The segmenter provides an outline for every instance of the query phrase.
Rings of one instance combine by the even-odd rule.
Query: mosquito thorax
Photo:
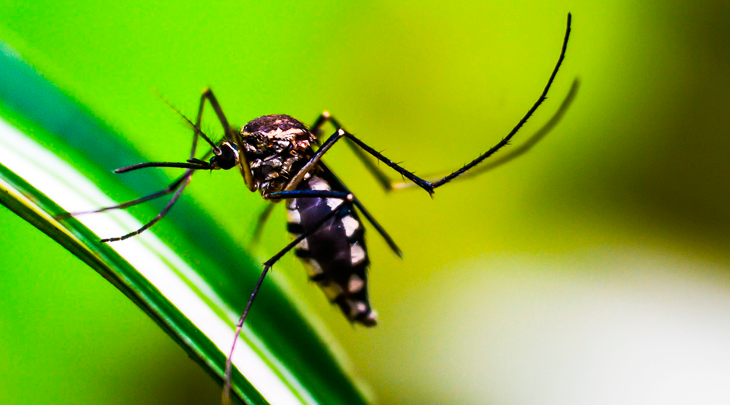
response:
[[[300,166],[304,164],[312,154],[311,145],[315,140],[314,136],[305,125],[293,117],[286,115],[267,115],[255,119],[246,124],[241,131],[242,144],[240,148],[249,164],[255,185],[264,195],[273,192],[282,191],[291,177],[296,174]]]

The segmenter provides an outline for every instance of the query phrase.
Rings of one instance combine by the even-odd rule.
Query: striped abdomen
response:
[[[369,263],[364,238],[364,229],[357,214],[349,204],[339,209],[344,200],[332,198],[300,198],[289,201],[287,206],[289,232],[297,236],[318,223],[321,219],[334,210],[340,209],[340,212],[323,224],[320,228],[297,245],[295,249],[296,255],[302,259],[312,280],[316,282],[331,302],[336,303],[350,321],[370,326],[376,325],[376,315],[370,306],[367,287],[367,268]],[[298,190],[331,190],[334,182],[328,181],[326,172],[320,176],[313,175],[299,184]],[[332,191],[346,191],[336,189]]]

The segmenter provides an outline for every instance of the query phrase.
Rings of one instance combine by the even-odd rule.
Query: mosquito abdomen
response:
[[[376,323],[376,314],[371,308],[368,296],[367,273],[369,262],[364,237],[364,228],[356,212],[349,204],[340,208],[343,203],[347,204],[345,200],[334,198],[300,198],[290,200],[287,205],[289,231],[296,236],[315,225],[334,210],[340,209],[339,213],[325,223],[316,231],[298,244],[295,249],[296,254],[304,263],[311,280],[317,283],[331,302],[336,303],[350,321],[373,327]],[[343,191],[345,190],[332,190],[332,183],[317,175],[313,175],[301,182],[297,190],[322,190]]]

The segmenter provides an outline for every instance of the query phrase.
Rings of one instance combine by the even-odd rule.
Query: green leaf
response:
[[[0,43],[0,113],[6,120],[0,119],[0,202],[84,261],[136,304],[215,378],[222,380],[226,352],[232,343],[234,325],[247,299],[244,286],[252,286],[262,269],[222,231],[206,223],[208,216],[189,201],[181,200],[172,217],[183,223],[172,233],[165,233],[165,239],[156,236],[153,229],[123,242],[102,244],[99,238],[121,235],[142,225],[131,214],[119,210],[106,214],[84,215],[61,220],[54,219],[66,211],[81,211],[115,204],[96,183],[103,184],[103,189],[114,189],[114,195],[123,194],[123,187],[108,176],[108,168],[143,161],[135,150],[82,106],[72,100],[31,68],[7,45]],[[267,280],[242,334],[243,344],[238,344],[234,362],[233,391],[243,400],[250,403],[366,403],[366,396],[349,371],[336,345],[321,326],[315,327],[295,299],[271,280]],[[144,179],[164,188],[164,177],[154,173]],[[256,308],[266,308],[265,316],[258,316]],[[188,250],[175,252],[178,244]],[[164,240],[175,240],[169,247]]]

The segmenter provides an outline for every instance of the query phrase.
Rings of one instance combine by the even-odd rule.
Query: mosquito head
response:
[[[227,142],[223,142],[219,147],[219,154],[217,154],[210,159],[210,163],[214,168],[218,168],[226,170],[230,169],[237,165],[237,157],[238,155],[237,150],[234,146]]]
[[[255,119],[246,124],[241,131],[242,139],[244,143],[242,147],[248,155],[260,156],[269,155],[293,154],[305,152],[314,141],[314,137],[303,123],[288,115],[267,115]]]

